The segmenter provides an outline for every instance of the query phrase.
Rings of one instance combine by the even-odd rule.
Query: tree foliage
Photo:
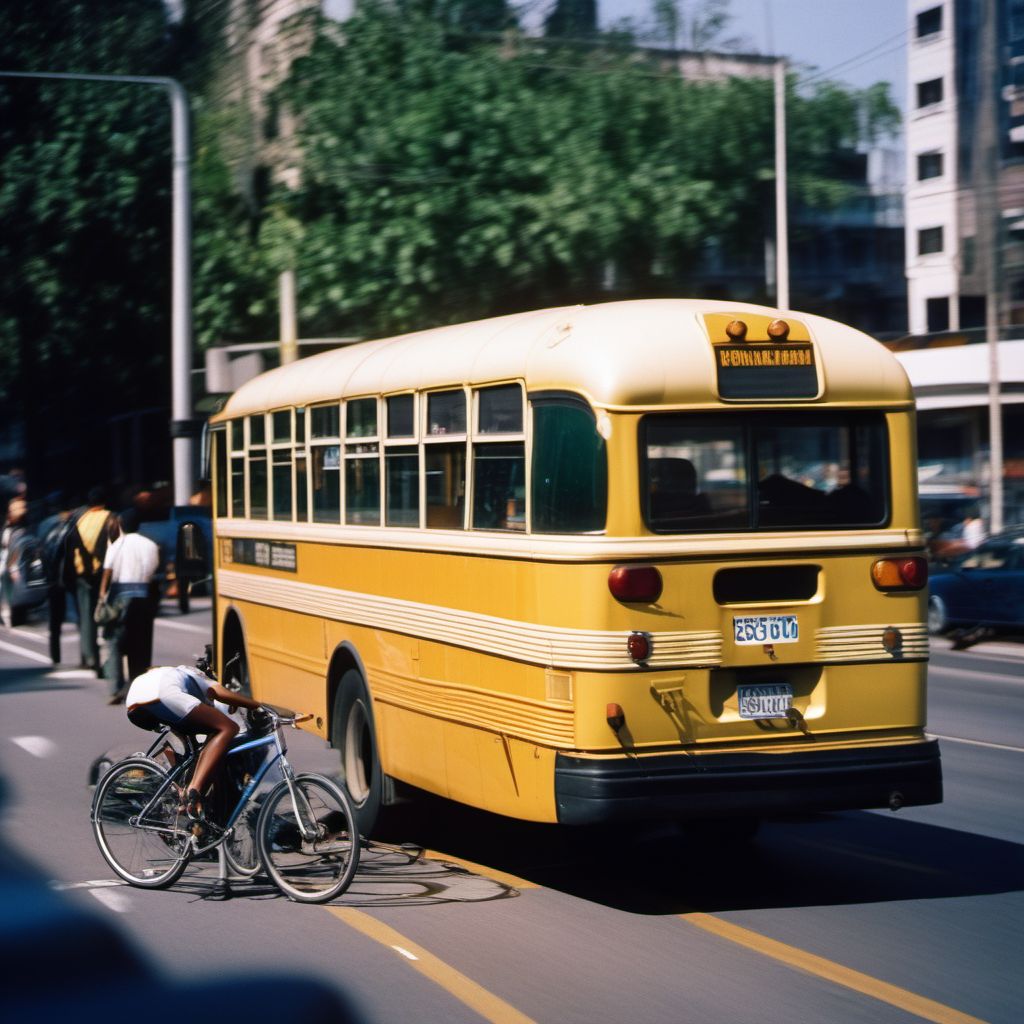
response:
[[[253,139],[251,112],[223,103],[215,90],[228,5],[188,5],[183,22],[169,26],[162,0],[37,0],[33,4],[0,5],[0,68],[180,77],[193,97],[193,314],[197,342],[272,337],[276,326],[275,275],[285,267],[297,271],[301,331],[305,336],[386,333],[540,306],[620,297],[697,293],[709,259],[757,268],[768,230],[774,155],[771,82],[752,78],[701,84],[684,81],[666,51],[636,49],[624,33],[568,40],[522,37],[506,0],[364,0],[345,24],[317,22],[312,44],[272,101],[295,127],[276,141],[278,153],[292,146],[299,186],[242,187],[235,141]],[[119,85],[1,80],[0,93],[0,394],[6,419],[26,422],[32,474],[77,444],[76,469],[91,473],[88,453],[108,448],[107,421],[140,409],[168,407],[170,330],[170,129],[168,103],[161,90]],[[822,82],[789,95],[791,197],[813,207],[836,205],[851,192],[843,158],[859,141],[889,129],[896,115],[883,86],[860,93]],[[682,43],[722,40],[724,3],[711,0],[691,8]],[[556,6],[564,14],[590,11],[589,1]],[[161,436],[153,454],[158,464],[170,449]]]
[[[490,40],[453,42],[437,20],[368,0],[343,32],[320,32],[310,54],[297,61],[281,97],[296,114],[301,187],[276,193],[272,223],[284,216],[303,226],[297,265],[303,323],[306,330],[369,333],[398,330],[541,305],[631,295],[685,293],[711,244],[726,249],[737,262],[761,260],[774,155],[771,82],[751,78],[704,84],[684,81],[665,55],[611,45],[583,47],[513,37],[499,48]],[[789,96],[794,198],[813,206],[833,205],[850,192],[837,153],[858,141],[865,97],[825,84],[809,93]]]
[[[171,222],[171,121],[167,93],[158,86],[55,80],[0,79],[0,394],[6,421],[24,423],[30,474],[36,485],[81,487],[107,471],[115,425],[124,416],[169,405]],[[3,70],[114,75],[177,76],[187,69],[187,53],[160,0],[38,0],[31,4],[0,4],[0,66]],[[193,175],[197,328],[208,338],[243,321],[252,299],[231,298],[253,287],[244,213],[234,186],[199,123]],[[167,428],[152,435],[151,472],[166,472]]]

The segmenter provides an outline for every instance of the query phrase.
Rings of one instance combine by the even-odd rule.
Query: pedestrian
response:
[[[24,471],[19,467],[10,467],[6,473],[0,475],[0,525],[5,525],[10,501],[20,497],[25,497],[27,488]]]
[[[20,582],[20,565],[23,547],[29,536],[26,524],[28,511],[26,501],[20,496],[11,499],[7,507],[2,527],[0,527],[0,617],[6,625],[15,626],[23,624],[27,617],[27,609],[19,602],[17,593]]]
[[[961,534],[965,550],[971,551],[978,547],[986,538],[986,531],[977,506],[972,506],[967,512],[963,521]]]
[[[151,667],[153,625],[159,593],[154,577],[159,566],[159,548],[153,541],[138,532],[138,514],[130,508],[119,516],[120,534],[108,547],[105,555],[99,595],[100,603],[106,602],[117,610],[117,617],[104,629],[108,647],[102,672],[111,685],[110,704],[122,703],[127,689],[127,680],[141,675]],[[125,659],[128,665],[127,678],[124,669]]]
[[[75,583],[75,597],[78,610],[81,657],[81,666],[100,673],[97,627],[94,616],[99,594],[103,566],[108,544],[116,538],[118,530],[114,517],[107,508],[105,493],[102,487],[94,487],[88,492],[86,509],[81,512],[68,536],[68,557],[72,561]]]
[[[68,556],[68,539],[76,519],[72,503],[67,502],[61,492],[55,492],[46,499],[51,513],[40,524],[39,534],[48,586],[49,636],[49,650],[52,663],[57,666],[61,660],[61,630],[67,614],[67,604],[75,586],[74,567]]]

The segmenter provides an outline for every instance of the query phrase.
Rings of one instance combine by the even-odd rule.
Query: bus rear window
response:
[[[641,427],[641,499],[646,523],[653,532],[677,532],[764,529],[849,528],[883,525],[888,515],[888,445],[884,417],[878,413],[816,413],[807,415],[752,413],[748,417],[674,414],[645,417]]]

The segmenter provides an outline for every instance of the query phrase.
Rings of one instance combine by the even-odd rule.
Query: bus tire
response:
[[[334,699],[331,729],[331,744],[339,753],[342,782],[353,807],[359,834],[368,837],[378,824],[384,800],[384,777],[381,768],[369,696],[360,672],[349,668],[343,673]]]

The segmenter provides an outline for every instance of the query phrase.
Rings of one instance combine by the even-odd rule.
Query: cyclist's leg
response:
[[[179,724],[179,728],[184,728],[193,733],[202,733],[207,735],[207,739],[200,754],[189,788],[202,795],[213,776],[213,772],[229,748],[239,729],[238,723],[211,706],[204,704],[200,704],[192,709]]]

